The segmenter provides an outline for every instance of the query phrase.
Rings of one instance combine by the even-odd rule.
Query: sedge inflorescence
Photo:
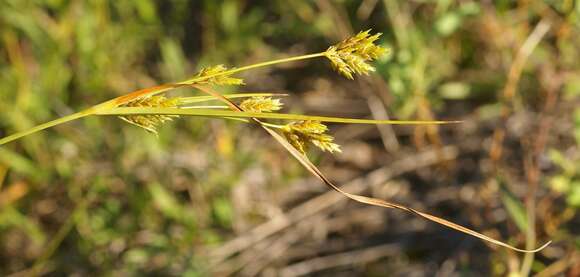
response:
[[[201,69],[197,75],[193,78],[199,80],[194,83],[196,84],[205,85],[203,84],[216,85],[245,85],[244,80],[239,78],[232,77],[226,72],[229,70],[225,65],[218,65]]]
[[[249,112],[254,112],[258,113],[263,112],[270,112],[277,111],[281,109],[283,105],[280,99],[274,99],[270,97],[263,97],[253,97],[245,100],[239,105],[243,110]]]
[[[371,36],[369,30],[359,33],[353,37],[344,40],[328,48],[324,55],[330,60],[333,67],[342,75],[349,79],[354,79],[353,74],[368,74],[369,72],[376,71],[374,67],[367,62],[373,61],[387,52],[386,48],[374,44],[377,39],[381,36],[381,32]]]
[[[371,35],[369,29],[332,46],[320,54],[329,59],[334,69],[347,78],[352,80],[355,74],[368,74],[376,69],[369,63],[385,53],[387,49],[374,44],[382,33]],[[276,126],[293,147],[304,154],[310,144],[330,153],[340,152],[340,146],[333,142],[334,138],[326,133],[328,130],[327,126],[316,120],[301,120],[282,125],[269,124],[272,126]],[[217,65],[201,69],[186,85],[207,85],[211,86],[244,85],[244,80],[230,76],[237,70],[230,69],[223,65]],[[275,112],[281,109],[283,105],[280,100],[269,97],[258,96],[249,98],[241,102],[239,106],[244,112],[259,113]],[[157,133],[158,126],[177,117],[176,115],[129,115],[120,117],[125,121],[143,128],[153,133]],[[121,107],[140,107],[179,108],[179,98],[169,99],[162,95],[139,98],[125,104]]]
[[[337,152],[341,152],[340,147],[338,144],[333,143],[334,139],[331,135],[325,134],[328,130],[327,126],[318,121],[312,120],[308,120],[304,121],[299,121],[288,123],[281,128],[284,135],[291,145],[303,154],[305,153],[308,148],[308,142],[319,148],[323,151],[327,151],[331,153]]]
[[[157,134],[157,127],[165,122],[170,121],[180,116],[176,115],[127,115],[125,116],[120,116],[121,119],[129,123],[140,127],[152,133]],[[154,95],[156,96],[151,96],[139,98],[124,104],[120,107],[145,107],[150,108],[154,107],[163,108],[176,108],[179,103],[179,98],[168,98],[163,95]]]

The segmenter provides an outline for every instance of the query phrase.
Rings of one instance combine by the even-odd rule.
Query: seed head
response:
[[[222,73],[229,69],[223,65],[219,65],[201,69],[200,72],[193,78],[205,78],[200,81],[196,82],[196,84],[220,85],[244,85],[243,79],[231,77],[227,74],[220,75],[216,76],[212,76],[214,75]]]
[[[370,36],[370,30],[366,30],[368,31],[360,32],[355,36],[342,41],[333,46],[329,47],[325,53],[325,56],[330,60],[333,67],[342,75],[349,79],[354,79],[353,74],[366,74],[376,70],[373,66],[367,63],[376,59],[387,52],[389,50],[373,43],[381,36],[381,32]]]
[[[239,105],[243,110],[249,112],[257,112],[255,113],[277,111],[281,109],[283,105],[279,99],[273,99],[270,97],[264,97],[258,96],[260,97],[253,97],[245,100]]]
[[[129,123],[140,127],[152,133],[157,134],[157,127],[163,123],[172,120],[179,117],[178,115],[130,115],[126,116],[120,116],[121,119]],[[177,107],[179,103],[179,98],[167,98],[162,95],[155,95],[157,96],[152,96],[140,98],[127,103],[120,107],[150,107],[173,108]]]
[[[283,134],[292,145],[303,154],[307,151],[307,143],[309,142],[324,151],[327,151],[331,153],[336,152],[341,152],[340,147],[338,144],[333,143],[334,137],[324,133],[328,130],[327,126],[318,121],[313,121],[310,120],[306,121],[301,121],[289,123],[282,128]]]

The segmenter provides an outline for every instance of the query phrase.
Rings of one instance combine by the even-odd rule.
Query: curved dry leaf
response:
[[[550,241],[535,249],[531,250],[521,249],[485,235],[473,230],[447,220],[430,214],[426,213],[395,203],[388,202],[380,199],[353,194],[344,191],[330,181],[308,158],[295,148],[280,134],[268,127],[263,125],[260,120],[253,118],[253,120],[261,126],[265,130],[293,156],[310,172],[330,188],[355,201],[365,204],[382,207],[402,210],[455,230],[475,237],[490,243],[510,249],[519,252],[528,253],[532,253],[540,251],[548,246],[552,242]],[[226,98],[208,88],[198,87],[202,91],[220,99],[230,106],[231,109],[237,111],[243,111],[240,107]]]

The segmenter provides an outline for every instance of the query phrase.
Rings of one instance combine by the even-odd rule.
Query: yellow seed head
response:
[[[340,145],[333,143],[334,139],[335,138],[331,136],[326,134],[315,134],[310,136],[310,142],[319,148],[324,151],[327,151],[331,153],[337,152],[341,152]]]
[[[324,151],[327,151],[331,153],[337,152],[341,152],[340,147],[338,144],[333,143],[334,137],[324,133],[328,130],[327,126],[318,121],[307,120],[309,121],[300,121],[287,124],[282,129],[284,135],[290,143],[299,151],[304,154],[307,149],[307,143],[309,142]]]
[[[349,79],[354,79],[353,74],[367,74],[375,70],[374,67],[367,63],[376,59],[387,52],[389,50],[373,43],[380,37],[381,33],[370,35],[370,30],[362,32],[360,32],[355,36],[342,41],[333,46],[329,47],[325,53],[325,55],[331,62],[334,68],[342,75]]]
[[[239,105],[243,110],[249,112],[257,112],[255,113],[264,112],[268,112],[277,111],[281,109],[283,105],[279,99],[273,99],[270,97],[264,97],[258,96],[260,97],[253,97],[245,100]]]
[[[300,121],[289,123],[287,126],[291,129],[298,132],[302,133],[311,134],[321,134],[325,133],[328,129],[328,127],[320,122],[321,121],[308,120],[304,120],[306,121]]]
[[[231,77],[227,74],[215,76],[214,75],[222,73],[229,69],[223,65],[218,65],[202,69],[194,78],[204,78],[200,81],[196,82],[196,84],[219,85],[244,85],[243,79]]]
[[[299,133],[292,132],[288,132],[284,131],[283,133],[284,135],[291,145],[303,154],[305,154],[305,153],[307,149],[307,143],[306,145],[307,140]]]
[[[174,120],[172,119],[180,117],[176,115],[129,115],[127,116],[120,116],[121,119],[127,122],[135,125],[155,134],[157,134],[157,127],[163,123],[169,121]],[[179,102],[179,98],[167,98],[162,95],[157,95],[136,99],[121,106],[124,107],[151,107],[170,108],[174,108],[178,106]]]

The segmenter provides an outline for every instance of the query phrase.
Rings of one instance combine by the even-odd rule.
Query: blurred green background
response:
[[[377,73],[351,82],[335,74],[325,60],[315,60],[241,73],[247,84],[238,91],[288,92],[287,111],[362,118],[457,119],[466,121],[454,127],[387,127],[334,125],[330,128],[345,152],[334,156],[313,151],[309,154],[332,179],[356,192],[399,202],[452,220],[519,246],[554,240],[553,245],[532,257],[484,245],[481,241],[397,211],[363,206],[328,191],[262,131],[250,125],[197,118],[181,119],[162,127],[158,137],[111,117],[92,117],[39,133],[0,148],[0,275],[36,273],[55,276],[126,275],[299,275],[490,276],[539,274],[543,276],[580,276],[580,62],[580,5],[577,1],[361,0],[218,0],[115,1],[111,0],[0,0],[0,133],[2,137],[140,88],[189,78],[204,66],[222,64],[237,66],[289,56],[322,51],[338,41],[367,28],[384,34],[379,44],[393,49],[393,54],[376,61]],[[233,88],[218,88],[223,92],[233,92]]]

